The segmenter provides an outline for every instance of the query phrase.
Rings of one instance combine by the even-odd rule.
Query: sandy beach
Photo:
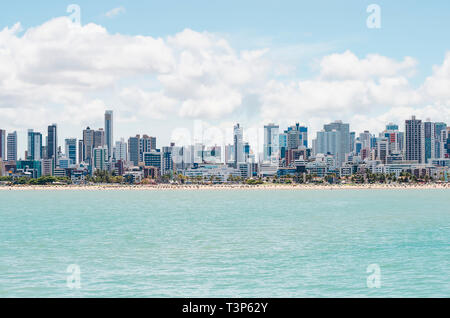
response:
[[[358,190],[407,189],[450,189],[450,183],[431,183],[429,184],[351,184],[329,185],[307,184],[296,184],[294,185],[280,184],[245,185],[239,184],[215,185],[172,185],[168,184],[150,185],[116,185],[112,184],[96,185],[52,185],[42,186],[21,185],[9,186],[0,186],[0,191],[22,191],[45,190],[78,190],[83,191],[120,190],[135,190],[139,191],[170,190],[351,190]]]

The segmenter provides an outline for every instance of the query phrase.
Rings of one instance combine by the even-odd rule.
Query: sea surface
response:
[[[450,189],[408,190],[184,190],[162,191],[113,190],[103,191],[51,190],[37,191],[0,191],[0,297],[450,297]]]

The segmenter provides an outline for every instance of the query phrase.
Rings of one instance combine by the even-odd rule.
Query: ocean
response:
[[[443,189],[407,189],[401,190],[195,190],[150,191],[128,190],[86,191],[69,190],[0,191],[0,297],[381,297],[450,297],[450,191]]]

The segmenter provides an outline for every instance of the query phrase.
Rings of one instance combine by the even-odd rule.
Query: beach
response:
[[[268,184],[254,185],[232,184],[204,185],[197,185],[193,184],[183,185],[161,184],[155,185],[123,185],[107,184],[85,185],[26,185],[0,186],[0,191],[54,190],[78,190],[82,191],[101,190],[136,190],[141,191],[164,190],[359,190],[394,189],[450,189],[450,183],[429,183],[427,184],[326,184],[294,184],[290,185],[286,184]]]

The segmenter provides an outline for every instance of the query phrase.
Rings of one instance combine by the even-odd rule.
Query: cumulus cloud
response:
[[[447,52],[444,61],[442,65],[438,65],[433,67],[433,74],[429,77],[427,77],[422,88],[424,93],[428,95],[430,99],[434,99],[441,103],[450,104],[450,52]]]
[[[149,120],[202,119],[224,122],[242,121],[242,113],[253,126],[272,121],[285,125],[298,121],[309,125],[312,131],[319,129],[327,121],[342,119],[354,124],[353,128],[359,129],[366,125],[379,130],[387,121],[402,121],[413,113],[450,122],[450,52],[442,63],[434,67],[433,72],[419,87],[411,86],[410,79],[415,73],[417,62],[412,56],[397,60],[376,54],[359,57],[350,51],[324,56],[318,63],[317,76],[303,80],[277,78],[276,74],[286,74],[267,49],[242,51],[236,49],[224,38],[214,34],[187,29],[165,38],[111,34],[104,27],[92,23],[81,26],[73,23],[66,17],[51,19],[39,26],[23,30],[19,23],[0,31],[0,126],[10,129],[17,129],[31,124],[44,126],[50,122],[83,124],[93,120],[100,122],[104,109],[114,107],[123,122],[145,122]]]
[[[121,102],[122,111],[125,113],[129,112],[133,114],[135,121],[144,118],[166,119],[168,114],[171,114],[176,107],[178,101],[167,96],[161,91],[147,91],[137,87],[126,87],[121,91],[119,95]]]
[[[398,62],[392,59],[376,54],[369,54],[366,58],[360,59],[353,53],[349,51],[345,51],[344,53],[338,54],[332,54],[323,58],[320,63],[320,74],[322,78],[327,79],[345,80],[350,79],[365,80],[373,78],[392,77],[403,74],[409,76],[413,76],[417,61],[410,57],[405,57],[403,61]]]
[[[438,120],[450,121],[450,94],[448,89],[450,82],[450,54],[447,54],[444,64],[434,67],[433,75],[426,79],[424,84],[416,88],[410,84],[409,79],[415,72],[417,61],[410,57],[405,57],[402,61],[398,61],[378,55],[369,55],[363,58],[359,58],[349,51],[324,57],[319,63],[319,69],[318,76],[314,79],[284,83],[269,81],[260,97],[262,118],[266,121],[273,121],[288,116],[309,125],[313,131],[320,130],[325,122],[337,119],[342,119],[351,123],[354,130],[371,128],[375,131],[381,130],[387,122],[394,121],[400,124],[407,118],[413,114],[422,115]]]
[[[75,25],[68,18],[60,17],[49,21],[37,27],[26,30],[22,36],[17,35],[21,24],[0,31],[0,63],[5,66],[0,72],[0,106],[18,105],[32,110],[42,105],[60,105],[87,104],[91,98],[98,98],[98,94],[112,93],[116,92],[116,98],[129,107],[141,106],[142,114],[146,114],[151,118],[162,118],[163,114],[174,113],[183,117],[196,117],[217,118],[224,115],[228,115],[240,107],[245,91],[255,85],[255,78],[262,78],[266,68],[262,58],[264,51],[251,51],[237,52],[224,40],[206,32],[200,33],[188,29],[166,39],[143,36],[130,36],[108,33],[106,29],[96,24],[89,24],[82,26]],[[143,78],[153,78],[158,86],[152,91],[136,88],[136,84]]]

